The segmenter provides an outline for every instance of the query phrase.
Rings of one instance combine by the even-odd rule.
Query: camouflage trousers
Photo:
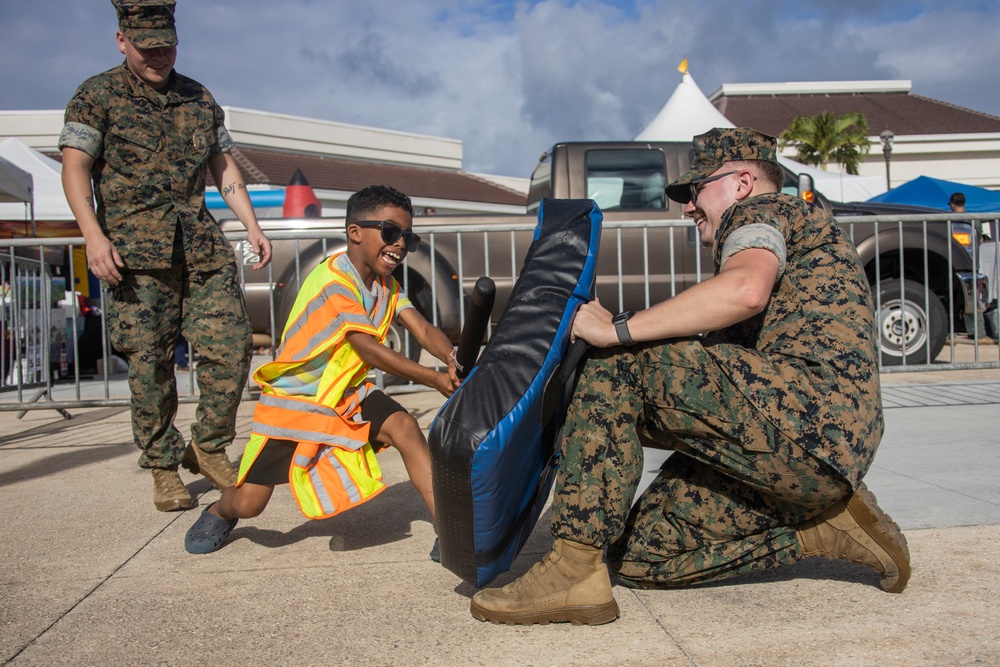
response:
[[[134,440],[141,451],[139,466],[143,468],[167,468],[179,465],[185,446],[184,438],[173,423],[178,403],[174,364],[175,348],[179,331],[198,354],[197,379],[200,395],[191,436],[192,443],[208,453],[224,450],[234,440],[236,415],[247,379],[252,351],[251,329],[235,263],[214,271],[190,273],[177,261],[170,270],[124,271],[122,283],[109,289],[108,317],[109,337],[114,347],[128,359],[128,378],[131,395],[131,417]]]
[[[643,587],[670,587],[715,580],[792,563],[802,557],[794,526],[826,509],[851,491],[850,484],[830,467],[771,426],[728,380],[698,339],[620,349],[590,351],[570,404],[563,431],[562,455],[554,492],[552,535],[581,543],[608,547],[608,560],[624,585]],[[643,469],[643,446],[673,450],[654,481],[632,506]]]

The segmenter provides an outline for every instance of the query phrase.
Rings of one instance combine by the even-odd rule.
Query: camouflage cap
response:
[[[175,25],[174,16],[175,0],[111,0],[117,12],[120,31],[135,47],[145,49],[174,46],[178,43]]]
[[[752,129],[745,128],[715,128],[693,138],[694,149],[692,162],[689,171],[668,185],[666,189],[667,196],[672,200],[685,204],[689,202],[691,197],[690,184],[710,175],[725,163],[732,161],[757,160],[776,162],[777,158],[775,138]]]

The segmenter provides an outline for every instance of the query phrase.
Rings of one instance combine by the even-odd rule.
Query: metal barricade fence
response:
[[[997,346],[997,333],[987,336],[984,325],[984,312],[989,305],[989,284],[996,285],[996,280],[982,273],[983,257],[979,227],[990,229],[994,239],[998,225],[997,213],[943,213],[916,215],[847,216],[839,219],[841,226],[858,248],[871,285],[877,313],[875,334],[881,346],[881,373],[939,370],[961,370],[1000,368],[1000,350]],[[931,354],[940,344],[941,352]]]
[[[77,312],[73,285],[67,286],[68,298],[54,300],[51,266],[40,258],[53,248],[69,259],[69,276],[74,275],[72,248],[83,245],[83,238],[61,239],[0,239],[0,275],[4,290],[4,310],[0,318],[5,350],[0,365],[0,410],[56,409],[64,412],[71,408],[127,406],[129,394],[123,361],[114,358],[103,316],[88,321]],[[697,248],[697,233],[691,221],[642,220],[625,222],[605,220],[596,293],[610,311],[647,307],[711,276],[714,271],[709,250]],[[404,287],[435,325],[449,328],[455,341],[465,314],[465,298],[457,298],[454,321],[444,322],[443,272],[468,295],[479,276],[488,275],[499,284],[495,322],[520,270],[535,224],[495,221],[485,225],[431,223],[424,217],[417,224],[429,257],[422,276],[411,270],[419,258],[409,256],[405,262]],[[934,295],[925,279],[914,299],[911,283],[903,280],[902,309],[886,308],[884,266],[887,256],[902,267],[901,276],[941,274],[950,294],[958,294],[964,288],[954,284],[955,256],[949,255],[943,268],[930,261],[928,231],[941,222],[951,229],[953,222],[933,216],[871,216],[846,218],[840,222],[852,239],[861,233],[885,244],[895,237],[924,237],[924,242],[900,247],[892,255],[876,250],[873,291],[878,311],[897,315],[880,319],[877,325],[886,331],[897,325],[904,334],[909,321],[934,311]],[[324,231],[267,231],[275,250],[275,262],[259,273],[242,267],[241,275],[259,348],[258,363],[274,358],[275,344],[258,337],[281,329],[295,292],[317,261],[302,258],[322,257],[343,246],[342,220],[336,220]],[[906,335],[901,336],[903,355],[898,365],[882,365],[881,372],[983,368],[1000,368],[1000,348],[978,330],[963,334],[964,324],[947,304],[946,345],[936,359],[911,360],[906,353]],[[193,362],[188,371],[176,373],[180,403],[197,401],[196,369]],[[93,332],[99,331],[96,368],[81,368],[81,354],[94,356],[94,350],[81,350],[81,337],[86,329],[89,346],[95,346]],[[973,282],[973,293],[986,307],[986,276],[978,275]],[[241,241],[246,235],[228,234],[239,260],[245,253]],[[398,343],[403,354],[410,354],[414,344],[404,332]],[[424,390],[409,383],[390,385],[389,392]],[[982,258],[977,247],[969,254],[975,267]],[[986,220],[996,227],[996,216],[979,215],[975,221]],[[104,313],[105,295],[97,297],[97,312]],[[256,387],[249,383],[246,398],[252,398]],[[923,311],[923,315],[908,312],[907,308]]]
[[[4,307],[0,317],[0,332],[3,336],[3,354],[0,360],[0,410],[16,410],[22,414],[28,409],[55,409],[68,418],[66,409],[86,405],[79,369],[81,335],[84,330],[77,294],[67,278],[52,274],[56,266],[63,268],[65,256],[72,276],[73,260],[72,252],[62,252],[76,245],[82,245],[82,239],[0,239],[0,281],[4,294]],[[107,339],[98,330],[95,341],[98,346],[108,349]],[[105,373],[105,385],[110,380]]]
[[[47,264],[43,260],[11,254],[0,260],[0,278],[4,297],[3,310],[0,314],[0,334],[3,340],[2,356],[0,356],[0,386],[15,388],[18,403],[26,402],[25,391],[36,390],[31,402],[40,399],[51,385],[52,355],[51,345],[57,341],[60,333],[65,337],[65,331],[59,332],[54,328],[49,306],[52,300],[52,283]],[[61,361],[66,362],[65,354],[60,354]]]

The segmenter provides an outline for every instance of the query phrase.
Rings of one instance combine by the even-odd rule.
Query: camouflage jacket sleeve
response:
[[[108,118],[105,104],[100,92],[100,87],[97,83],[97,76],[82,83],[68,104],[65,113],[65,123],[58,141],[58,148],[70,147],[83,151],[96,160],[102,155],[104,144],[104,137],[108,129]]]
[[[234,142],[224,124],[225,116],[223,109],[213,99],[215,120],[216,140],[209,148],[209,155],[212,157],[231,151],[234,146]]]
[[[780,232],[773,226],[759,222],[749,224],[734,230],[728,237],[721,251],[720,268],[728,258],[741,251],[752,248],[764,249],[773,253],[779,261],[778,278],[784,273],[787,255],[785,241]]]
[[[762,197],[754,197],[734,204],[726,213],[720,230],[715,249],[716,268],[720,269],[727,259],[743,250],[757,248],[768,250],[776,256],[779,262],[778,277],[783,275],[787,260],[787,222],[773,206],[769,206]]]

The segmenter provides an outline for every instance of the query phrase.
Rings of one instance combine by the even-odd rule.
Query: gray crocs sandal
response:
[[[434,542],[431,550],[429,554],[430,559],[439,564],[441,559],[440,554],[440,547],[439,540],[437,537]]]
[[[232,529],[238,523],[238,517],[228,521],[207,511],[216,503],[212,503],[204,510],[196,522],[188,531],[185,538],[185,550],[192,554],[204,554],[211,553],[220,549]]]

